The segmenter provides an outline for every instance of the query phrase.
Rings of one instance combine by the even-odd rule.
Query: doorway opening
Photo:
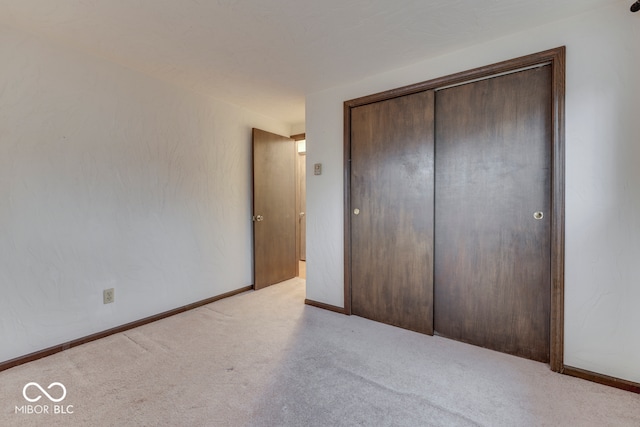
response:
[[[253,173],[253,259],[254,275],[253,286],[256,290],[297,277],[306,278],[306,258],[305,177],[304,179],[306,145],[303,134],[288,136],[284,136],[254,128],[252,133]]]
[[[297,276],[306,280],[306,137],[304,133],[290,136],[295,142],[297,155],[296,158],[296,210],[298,215],[296,227],[296,252],[298,263],[298,272]]]

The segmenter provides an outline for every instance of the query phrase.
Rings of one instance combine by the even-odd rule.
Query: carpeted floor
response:
[[[249,292],[26,364],[0,373],[0,426],[439,426],[640,426],[640,396],[630,393],[551,372],[546,365],[436,337],[430,337],[352,316],[346,316],[304,305],[304,280],[294,279],[257,292]],[[68,391],[64,400],[54,403],[33,385],[26,390],[29,398],[43,397],[37,402],[27,403],[22,393],[28,382],[38,382],[55,400],[63,395],[61,386],[45,387],[57,381]],[[15,413],[26,405],[49,407],[49,414]]]

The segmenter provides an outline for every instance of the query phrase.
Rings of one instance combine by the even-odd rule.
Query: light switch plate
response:
[[[321,175],[322,173],[322,165],[321,163],[317,163],[315,164],[314,165],[314,175]]]
[[[105,289],[103,292],[103,304],[106,304],[113,303],[115,299],[115,293],[114,288],[109,288],[111,289]]]

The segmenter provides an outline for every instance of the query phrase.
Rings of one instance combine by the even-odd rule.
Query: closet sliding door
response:
[[[563,370],[564,250],[564,113],[565,47],[558,48],[367,96],[345,102],[345,312],[424,333],[433,334],[550,364],[552,371]]]
[[[356,107],[351,110],[350,179],[350,200],[352,313],[363,317],[427,334],[433,334],[433,253],[434,95],[433,91],[425,91]]]
[[[450,338],[539,361],[549,362],[550,338],[551,264],[551,66],[545,66],[438,91],[436,95],[435,250],[435,332]]]

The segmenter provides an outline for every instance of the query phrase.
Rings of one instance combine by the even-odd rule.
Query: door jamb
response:
[[[446,87],[515,71],[523,68],[547,64],[551,66],[552,115],[551,130],[552,139],[551,238],[551,295],[550,318],[550,370],[562,373],[564,369],[564,275],[565,256],[564,252],[565,208],[565,68],[566,46],[561,47],[430,80],[350,100],[344,102],[344,294],[344,313],[351,315],[351,205],[350,201],[351,151],[351,109],[360,106],[428,90],[436,90]]]

